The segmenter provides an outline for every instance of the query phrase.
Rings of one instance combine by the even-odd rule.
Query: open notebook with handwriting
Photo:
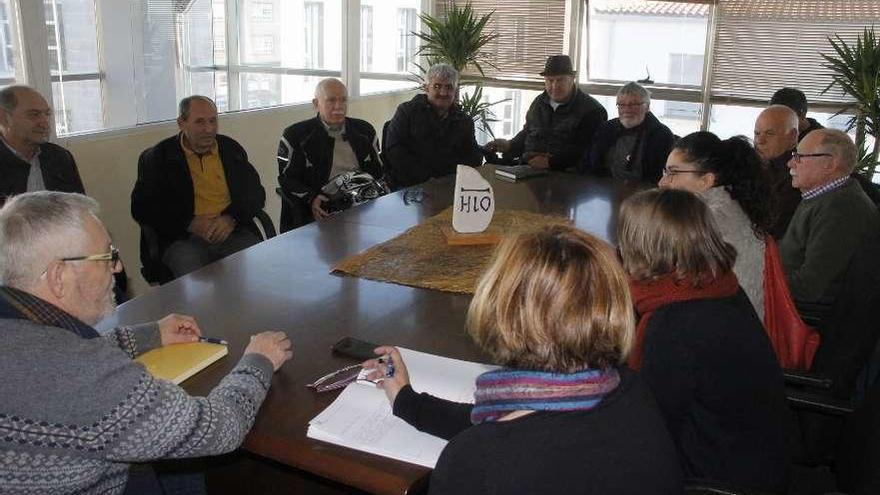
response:
[[[393,415],[387,398],[381,389],[368,382],[357,381],[347,386],[332,404],[309,422],[307,437],[394,459],[433,468],[447,441],[419,431]],[[473,402],[476,377],[497,367],[399,348],[415,390],[457,402]]]

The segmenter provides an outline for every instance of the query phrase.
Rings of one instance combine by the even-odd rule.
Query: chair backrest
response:
[[[880,313],[880,226],[876,226],[853,256],[845,273],[842,288],[828,315],[824,318],[820,326],[822,341],[817,352],[811,371],[819,372],[831,378],[834,382],[833,391],[838,397],[850,397],[854,391],[857,378],[872,354],[880,337],[880,325],[877,318]]]

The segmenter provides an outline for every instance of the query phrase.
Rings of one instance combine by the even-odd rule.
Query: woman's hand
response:
[[[377,383],[377,386],[384,390],[392,406],[399,391],[405,386],[410,384],[408,372],[404,362],[399,352],[396,347],[388,346],[382,346],[374,349],[374,352],[382,357],[365,361],[362,365],[364,369],[372,370],[367,376],[368,379]]]

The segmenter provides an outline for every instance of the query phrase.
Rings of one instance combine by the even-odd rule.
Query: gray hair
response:
[[[620,88],[616,96],[635,95],[639,97],[642,103],[650,103],[651,93],[644,87],[636,82],[629,82]]]
[[[25,85],[12,85],[0,90],[0,108],[8,112],[14,111],[18,104],[18,100],[17,96],[19,92],[28,91],[38,93],[35,89]]]
[[[841,172],[852,173],[855,168],[858,157],[858,151],[852,139],[845,133],[839,130],[826,128],[813,131],[820,133],[822,138],[819,144],[825,152],[832,154],[839,164]]]
[[[191,105],[194,100],[199,100],[204,101],[211,104],[216,110],[217,108],[216,103],[210,98],[206,96],[200,95],[192,95],[182,99],[179,104],[178,109],[178,115],[180,119],[184,120],[184,121],[188,119]]]
[[[425,83],[427,84],[433,80],[445,81],[450,83],[457,87],[458,87],[459,77],[459,72],[451,65],[444,63],[436,64],[430,67],[425,76]]]
[[[796,112],[787,106],[779,104],[773,104],[769,106],[759,114],[759,119],[761,115],[770,115],[784,119],[786,127],[786,131],[797,130],[799,125],[799,119]]]
[[[317,99],[321,97],[326,95],[326,91],[328,87],[332,84],[339,84],[345,89],[347,95],[347,88],[343,82],[339,79],[330,77],[323,79],[316,85],[315,89],[314,98]]]
[[[96,217],[100,205],[93,199],[82,194],[47,191],[39,191],[10,197],[0,211],[0,284],[25,290],[33,286],[52,261],[64,257],[80,255],[87,242],[84,223],[87,214]]]

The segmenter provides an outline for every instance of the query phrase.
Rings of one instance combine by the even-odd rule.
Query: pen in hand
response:
[[[200,341],[198,342],[203,342],[224,345],[228,345],[228,342],[226,340],[218,338],[199,336],[198,340]]]
[[[384,377],[387,378],[393,377],[395,371],[393,361],[390,354],[381,357],[378,359],[378,363],[385,364],[385,370]]]

